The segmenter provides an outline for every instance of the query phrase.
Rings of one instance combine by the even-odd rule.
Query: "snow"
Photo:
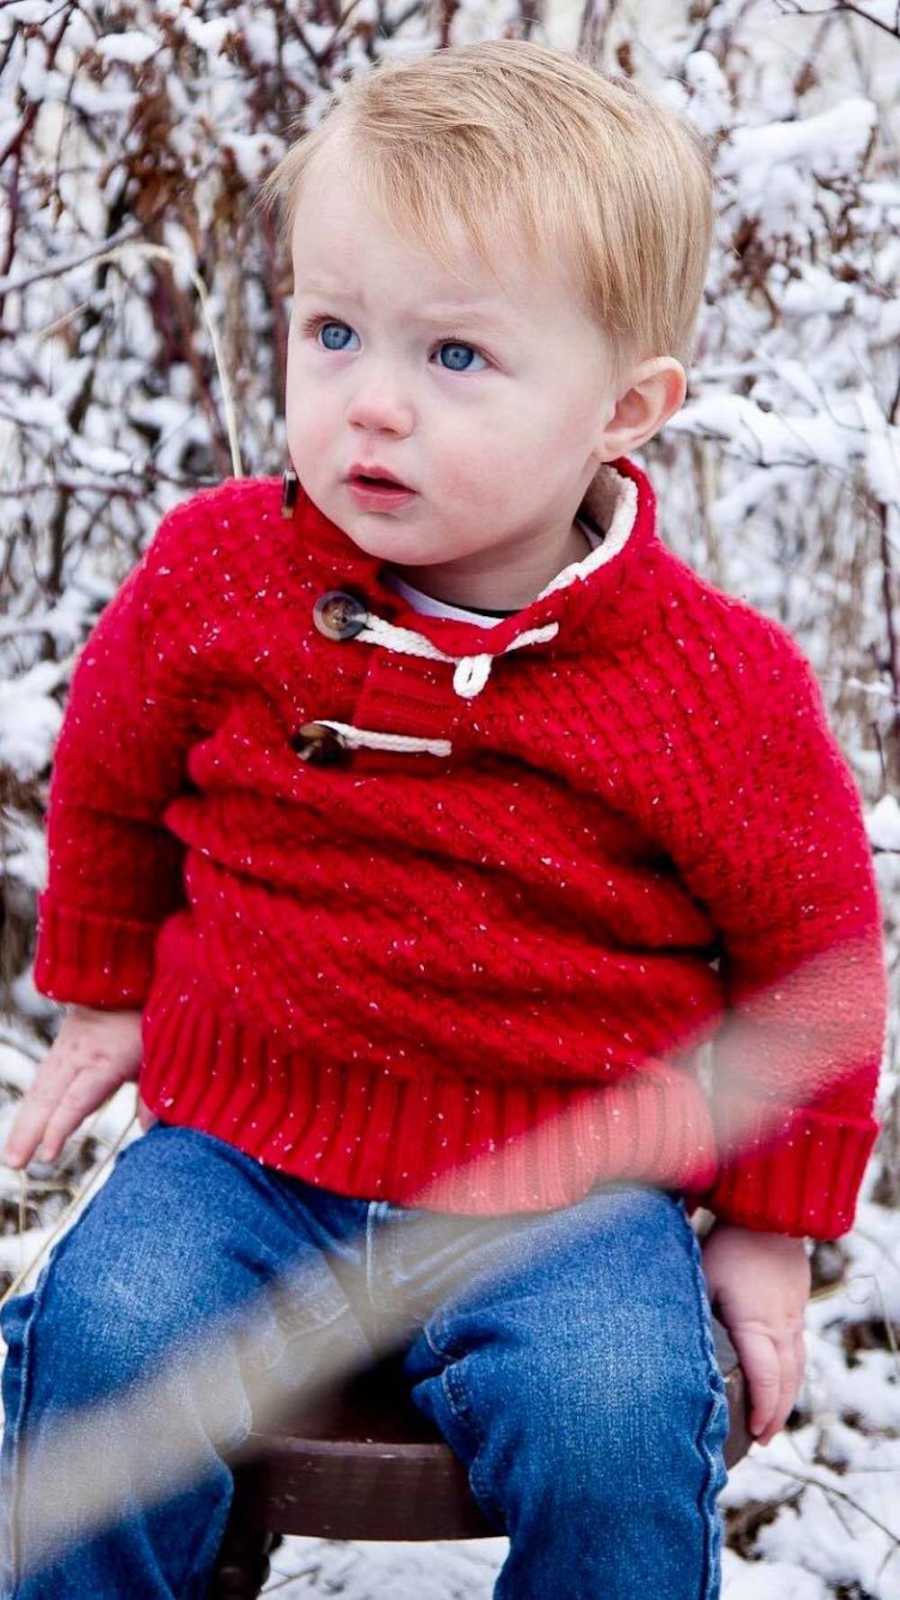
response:
[[[43,841],[35,838],[34,830],[27,828],[18,818],[12,818],[7,825],[5,845],[6,855],[6,870],[13,878],[36,894],[46,886],[46,851]],[[0,742],[0,760],[5,758]]]
[[[224,9],[198,0],[132,0],[133,27],[98,37],[85,8],[73,10],[51,66],[45,37],[63,21],[59,0],[17,0],[0,8],[2,142],[15,136],[24,112],[36,111],[37,147],[24,147],[17,187],[23,214],[7,273],[40,281],[5,297],[11,337],[1,349],[0,445],[11,595],[0,622],[0,777],[32,798],[3,806],[4,912],[18,926],[46,879],[46,843],[39,819],[71,666],[88,628],[170,503],[222,469],[210,442],[223,410],[191,273],[200,268],[226,342],[249,470],[278,471],[283,443],[266,267],[239,209],[278,151],[305,96],[314,126],[331,93],[310,54],[329,45],[335,28],[304,19],[305,43],[289,28],[280,46],[273,9],[238,0]],[[900,888],[900,789],[881,542],[900,563],[900,416],[896,408],[896,352],[900,329],[900,101],[895,93],[900,43],[857,16],[825,19],[822,0],[716,0],[702,7],[623,0],[594,11],[606,66],[620,71],[616,50],[627,45],[639,78],[687,116],[714,146],[718,229],[687,403],[668,423],[650,472],[664,485],[661,535],[714,582],[786,623],[816,663],[861,790],[887,919],[892,986],[897,985]],[[766,1506],[771,1518],[723,1552],[723,1600],[837,1600],[899,1600],[900,1580],[900,1224],[896,1210],[871,1198],[893,1148],[885,1135],[871,1163],[839,1290],[810,1304],[806,1317],[807,1374],[790,1427],[737,1466],[720,1501],[726,1515]],[[508,1546],[506,1540],[390,1545],[291,1538],[275,1553],[268,1593],[429,1600],[488,1600]],[[172,251],[179,322],[138,244],[126,245],[102,284],[88,250],[102,247],[117,190],[116,164],[158,85],[168,92],[177,183],[192,203],[163,205],[152,234]],[[36,1208],[18,1237],[19,1177],[0,1167],[0,1272],[16,1273],[48,1236],[63,1204],[90,1173],[88,1131],[107,1149],[131,1120],[134,1093],[127,1086],[69,1142],[68,1190],[41,1189],[59,1168],[33,1167]],[[34,989],[27,957],[11,944],[10,1011],[0,1022],[0,1140],[42,1056],[57,1008]],[[454,19],[454,42],[500,34],[510,18],[508,0],[464,0]],[[419,55],[433,43],[427,20],[415,14],[376,50],[390,60]],[[878,1108],[886,1124],[897,1114],[898,1014],[894,995]],[[271,73],[279,53],[286,94],[275,115],[261,112],[249,92],[251,74]],[[572,47],[584,8],[579,0],[549,6],[547,37]],[[865,10],[896,29],[896,0],[866,0]],[[368,69],[363,33],[335,61]],[[377,0],[359,0],[352,22],[376,27]],[[795,82],[815,47],[815,80],[801,96]],[[165,39],[171,27],[186,40],[177,72]],[[105,131],[96,149],[79,124],[87,117]],[[74,71],[76,52],[90,49],[96,66]],[[60,164],[61,209],[46,198]],[[68,486],[62,511],[55,477]]]
[[[822,1470],[807,1472],[795,1461],[785,1472],[802,1472],[807,1481],[821,1486],[803,1495],[796,1505],[782,1509],[776,1519],[761,1529],[757,1540],[762,1557],[780,1562],[794,1562],[833,1584],[860,1584],[864,1591],[885,1600],[897,1590],[896,1542],[900,1537],[895,1476],[887,1470],[865,1477],[851,1473],[842,1476]]]
[[[96,41],[95,49],[105,60],[133,64],[142,64],[153,56],[160,48],[160,40],[140,30],[130,31],[103,36]]]
[[[868,835],[873,845],[883,850],[900,851],[900,804],[895,796],[886,793],[873,809],[868,818]]]
[[[58,399],[51,396],[38,393],[19,395],[16,402],[16,421],[19,426],[46,429],[53,440],[60,442],[67,437],[69,431],[65,413]]]
[[[75,438],[70,441],[72,451],[79,461],[95,475],[99,476],[110,475],[127,472],[134,469],[133,459],[124,450],[112,448],[101,443],[93,443],[83,438]]]
[[[234,25],[228,18],[211,19],[205,22],[193,17],[187,17],[185,21],[185,31],[193,43],[200,49],[212,55],[218,54],[228,38],[234,34]]]
[[[785,1561],[767,1561],[762,1573],[758,1562],[746,1562],[729,1550],[725,1550],[723,1562],[723,1600],[763,1600],[760,1584],[765,1583],[764,1600],[825,1600],[830,1592],[821,1579],[800,1565]]]
[[[347,1600],[375,1600],[375,1596],[388,1595],[397,1600],[490,1600],[496,1576],[508,1550],[507,1539],[384,1544],[372,1541],[341,1543],[291,1537],[273,1556],[271,1577],[262,1594],[278,1593],[282,1600],[299,1600],[299,1596],[344,1594]]]
[[[62,722],[62,711],[57,702],[49,697],[49,693],[59,682],[61,674],[57,663],[41,662],[10,684],[0,681],[0,763],[10,768],[24,781],[36,775],[44,768]]]
[[[688,116],[704,135],[711,136],[728,127],[732,119],[732,97],[726,78],[714,56],[708,51],[700,49],[690,54],[685,62],[685,78],[691,92],[682,91],[682,96],[664,96],[672,109]],[[682,105],[677,104],[678,97],[682,99]]]
[[[738,195],[745,210],[751,213],[764,203],[768,211],[772,198],[772,184],[781,168],[789,169],[791,178],[797,182],[784,192],[800,194],[810,171],[825,177],[839,175],[853,169],[866,149],[877,117],[877,107],[869,100],[857,95],[842,100],[818,115],[792,121],[760,123],[734,130],[721,158],[721,176],[734,178]]]
[[[20,90],[25,99],[45,107],[51,101],[65,102],[70,91],[70,85],[64,73],[47,68],[46,63],[34,48],[27,51],[26,60],[22,67],[19,79]]]
[[[224,148],[232,151],[242,176],[249,184],[255,184],[261,180],[279,154],[278,143],[271,135],[239,135],[232,133],[224,143]]]
[[[42,22],[46,17],[50,9],[49,0],[13,0],[6,8],[8,15],[15,21],[25,24]]]
[[[792,465],[818,464],[846,469],[852,461],[865,456],[868,396],[863,390],[832,397],[829,409],[812,416],[782,408],[779,412],[766,410],[756,401],[737,395],[713,395],[688,403],[667,424],[673,430],[726,439],[750,460],[761,465],[782,463],[787,459]],[[900,428],[887,429],[894,450],[900,442]]]

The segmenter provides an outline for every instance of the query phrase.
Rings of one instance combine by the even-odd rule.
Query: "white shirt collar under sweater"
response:
[[[494,626],[506,619],[502,616],[493,617],[470,611],[463,607],[435,598],[412,586],[393,572],[385,572],[382,581],[404,597],[415,610],[426,615],[447,617],[476,623],[482,626]],[[603,535],[589,526],[582,518],[575,518],[577,525],[588,540],[591,551],[602,542]]]
[[[558,640],[563,616],[567,624],[566,645],[596,601],[598,586],[616,601],[627,571],[630,579],[626,606],[613,606],[613,626],[629,622],[642,595],[654,582],[646,557],[663,551],[656,529],[656,498],[651,484],[643,470],[624,456],[599,467],[584,496],[585,511],[604,536],[595,538],[587,555],[563,568],[530,603],[501,618],[475,614],[426,614],[422,601],[416,604],[395,586],[392,590],[402,620],[390,620],[378,610],[377,588],[388,592],[384,564],[360,551],[301,494],[293,517],[302,540],[313,550],[331,556],[338,564],[343,588],[363,590],[367,609],[364,623],[352,636],[361,643],[390,651],[453,664],[452,689],[457,696],[471,701],[486,688],[495,660],[509,652],[549,645]],[[346,740],[358,742],[350,729]]]
[[[381,581],[385,586],[402,595],[413,609],[420,614],[475,623],[484,628],[500,625],[507,617],[473,612],[429,595],[410,584],[389,569],[382,572]],[[361,729],[332,720],[318,719],[348,745],[360,744],[383,749],[414,751],[426,750],[436,755],[449,755],[453,746],[447,740],[427,740]],[[489,655],[461,659],[454,677],[454,686],[459,694],[477,694],[487,680],[492,659]],[[591,554],[606,538],[605,530],[591,526],[579,516],[574,520],[587,539]],[[399,631],[386,624],[381,625],[395,634]],[[468,667],[469,675],[464,681],[462,675]]]

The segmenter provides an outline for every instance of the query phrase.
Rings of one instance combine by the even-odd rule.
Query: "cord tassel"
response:
[[[494,657],[489,654],[480,654],[475,656],[461,658],[456,666],[453,677],[453,689],[461,698],[474,698],[484,688],[489,678]]]

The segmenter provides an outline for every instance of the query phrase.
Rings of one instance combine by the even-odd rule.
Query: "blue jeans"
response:
[[[268,1348],[273,1373],[312,1373],[324,1350],[359,1368],[392,1327],[414,1403],[432,1419],[467,1468],[474,1497],[510,1549],[494,1589],[495,1600],[716,1600],[720,1591],[721,1521],[716,1497],[726,1481],[723,1448],[728,1426],[726,1389],[714,1355],[710,1309],[697,1241],[679,1195],[640,1185],[599,1186],[577,1205],[538,1214],[465,1218],[346,1196],[279,1174],[211,1135],[160,1123],[122,1150],[107,1181],[53,1250],[33,1291],[8,1302],[0,1318],[8,1350],[2,1383],[6,1422],[0,1477],[3,1600],[157,1600],[205,1596],[229,1512],[234,1479],[204,1424],[209,1396],[186,1379],[138,1442],[141,1460],[152,1458],[154,1439],[177,1427],[192,1449],[193,1471],[174,1491],[165,1476],[150,1501],[128,1486],[128,1452],[122,1454],[121,1501],[102,1526],[80,1524],[65,1472],[52,1479],[54,1509],[70,1530],[67,1543],[35,1560],[30,1467],[52,1448],[53,1426],[159,1372],[180,1343],[207,1328],[235,1333],[219,1345],[212,1384],[236,1443],[248,1436],[251,1414],[247,1361],[238,1335],[255,1296],[269,1308],[255,1349]],[[116,1459],[118,1420],[111,1416],[98,1454]]]

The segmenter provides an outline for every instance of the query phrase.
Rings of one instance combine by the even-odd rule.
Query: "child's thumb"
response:
[[[150,1110],[140,1096],[138,1098],[138,1117],[141,1128],[145,1133],[159,1120]]]

